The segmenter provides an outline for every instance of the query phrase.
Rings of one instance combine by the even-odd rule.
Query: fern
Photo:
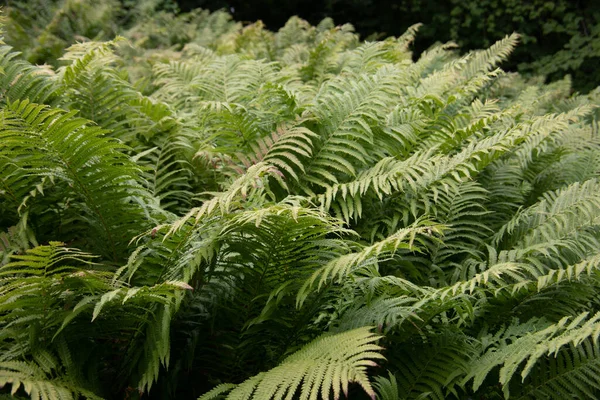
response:
[[[103,252],[111,254],[116,259],[129,239],[125,233],[127,229],[134,231],[141,228],[134,226],[143,220],[144,210],[150,208],[143,202],[152,201],[150,197],[136,181],[140,169],[125,158],[118,150],[123,148],[121,144],[104,137],[101,129],[89,125],[88,121],[75,117],[73,112],[67,113],[24,101],[11,103],[3,112],[4,121],[0,135],[2,139],[2,183],[5,190],[3,195],[14,212],[25,205],[30,192],[43,191],[43,177],[61,184],[66,193],[73,190],[68,196],[75,195],[79,202],[74,204],[75,211],[84,214],[79,217],[92,229],[93,235],[100,235],[106,242]],[[103,247],[101,239],[97,244]]]
[[[10,395],[18,394],[20,389],[24,391],[31,399],[51,399],[68,400],[77,398],[79,395],[83,395],[90,399],[100,399],[100,397],[96,396],[89,392],[72,386],[69,382],[62,382],[47,376],[48,371],[33,363],[19,362],[14,361],[0,363],[0,387],[9,383],[12,385]]]
[[[35,102],[51,104],[56,102],[56,98],[59,93],[59,88],[52,79],[52,73],[42,68],[33,66],[25,61],[18,59],[19,53],[11,51],[11,47],[1,43],[0,48],[0,86],[2,89],[0,92],[0,104],[6,104],[7,101],[29,100]]]
[[[517,338],[513,343],[488,350],[473,366],[466,380],[474,379],[474,389],[478,388],[485,377],[494,366],[501,365],[499,381],[503,385],[504,397],[508,398],[510,392],[508,384],[521,365],[525,362],[520,374],[523,380],[529,375],[534,366],[542,356],[555,354],[566,345],[571,344],[576,348],[589,338],[595,342],[600,332],[597,325],[598,315],[586,320],[588,313],[584,313],[575,317],[569,322],[567,316],[558,323],[537,331],[533,334]]]
[[[534,398],[542,396],[550,398],[562,398],[566,395],[575,395],[581,398],[592,398],[596,396],[599,389],[596,378],[598,373],[598,349],[596,344],[587,340],[577,347],[570,346],[559,351],[555,356],[548,359],[543,363],[539,363],[526,383],[525,389],[520,393],[518,398]]]
[[[298,294],[298,304],[302,304],[314,285],[319,290],[327,281],[336,279],[340,282],[346,277],[357,270],[364,268],[378,259],[392,256],[394,252],[400,249],[417,250],[419,244],[425,244],[427,238],[443,232],[443,226],[436,225],[426,221],[420,221],[413,226],[401,230],[383,240],[354,253],[349,253],[331,261],[314,273],[306,282]]]
[[[583,95],[571,94],[570,79],[548,84],[499,69],[518,43],[518,34],[508,35],[487,49],[458,53],[456,43],[435,44],[414,61],[410,50],[421,24],[413,25],[400,37],[361,43],[351,24],[336,26],[330,18],[314,26],[296,16],[277,32],[268,31],[264,23],[238,24],[224,11],[179,12],[172,2],[143,1],[123,7],[114,2],[35,0],[30,8],[13,1],[6,10],[7,40],[29,60],[53,65],[32,66],[3,42],[0,46],[0,373],[0,395],[46,399],[151,397],[156,398],[308,399],[368,396],[384,399],[461,398],[598,398],[600,191],[599,90]]]
[[[473,349],[472,344],[468,343],[465,338],[457,337],[448,334],[430,338],[435,344],[423,353],[418,347],[410,346],[406,353],[394,354],[398,359],[399,369],[395,376],[397,382],[400,398],[406,399],[427,397],[441,399],[446,398],[452,393],[456,395],[455,386],[459,380],[469,369],[469,361],[472,357]]]
[[[293,397],[299,389],[300,398],[317,397],[319,393],[324,398],[329,398],[331,394],[337,399],[342,391],[347,397],[349,383],[356,382],[374,399],[375,394],[365,372],[366,367],[376,365],[373,359],[379,359],[383,358],[377,351],[381,349],[378,345],[372,343],[379,338],[367,328],[361,328],[336,335],[320,337],[305,346],[300,350],[283,360],[281,364],[273,369],[250,378],[233,389],[226,399],[272,398],[277,399]],[[199,399],[206,399],[213,398],[214,392],[210,392]],[[220,392],[230,388],[222,386]]]
[[[38,244],[33,232],[27,224],[28,214],[26,211],[21,217],[17,225],[11,227],[5,232],[0,233],[0,254],[2,254],[2,259],[0,262],[0,266],[7,264],[10,258],[13,254],[19,254],[29,249],[30,247],[39,245]]]

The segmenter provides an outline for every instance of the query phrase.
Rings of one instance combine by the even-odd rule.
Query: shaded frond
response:
[[[465,381],[473,380],[473,386],[475,390],[481,385],[484,379],[494,367],[501,366],[499,373],[499,380],[502,385],[506,399],[509,395],[509,383],[515,374],[519,371],[523,381],[530,374],[540,358],[556,355],[566,346],[571,345],[577,347],[585,344],[588,338],[595,343],[600,333],[599,315],[587,318],[589,313],[586,312],[570,319],[566,317],[557,323],[538,330],[530,334],[512,339],[511,343],[500,342],[498,347],[491,347],[472,365],[471,370]]]
[[[542,241],[560,240],[562,238],[566,238],[587,226],[592,226],[596,224],[600,210],[600,200],[598,196],[600,185],[594,178],[582,183],[577,182],[561,190],[546,193],[539,202],[517,214],[495,234],[494,240],[498,243],[506,243],[506,245],[522,247],[531,246]]]
[[[350,274],[370,264],[376,263],[378,259],[384,259],[390,257],[399,249],[404,249],[414,251],[418,251],[421,245],[425,245],[428,239],[432,239],[444,232],[444,226],[433,223],[429,221],[417,221],[413,226],[399,230],[394,234],[383,240],[353,253],[346,254],[333,260],[323,267],[316,271],[306,282],[298,294],[297,302],[300,306],[312,290],[320,290],[327,282],[336,280],[340,282]]]
[[[140,169],[121,152],[125,146],[104,136],[105,132],[84,119],[75,117],[75,112],[66,112],[24,101],[12,103],[2,111],[3,124],[0,128],[0,169],[2,176],[3,196],[16,214],[18,208],[29,206],[26,202],[29,194],[46,179],[61,187],[65,197],[74,197],[75,201],[67,211],[75,212],[75,217],[91,229],[94,241],[105,253],[117,258],[119,254],[144,223],[147,207],[152,201],[151,197],[138,183]]]

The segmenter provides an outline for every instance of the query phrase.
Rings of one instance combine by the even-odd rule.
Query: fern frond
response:
[[[398,400],[400,397],[399,390],[396,378],[392,373],[388,371],[389,379],[383,376],[379,376],[375,377],[375,381],[373,385],[377,395],[377,400]]]
[[[474,354],[475,346],[470,342],[470,338],[450,333],[442,334],[428,338],[426,350],[422,348],[422,343],[418,342],[406,347],[405,351],[390,355],[390,362],[396,368],[395,378],[401,399],[418,399],[422,398],[443,399],[457,395],[456,386],[469,370],[469,364]]]
[[[0,45],[0,87],[0,104],[5,104],[10,101],[27,100],[40,103],[53,104],[57,101],[57,97],[60,93],[60,89],[56,84],[52,76],[49,75],[47,70],[32,65],[25,61],[19,59],[19,53],[13,52],[11,47],[6,45]]]
[[[392,68],[387,68],[373,76],[361,74],[347,84],[340,78],[329,82],[323,87],[315,100],[316,105],[312,110],[321,124],[317,133],[321,134],[321,139],[306,167],[306,172],[303,176],[303,180],[322,187],[339,182],[336,175],[355,176],[357,168],[365,165],[370,158],[368,150],[374,139],[374,134],[371,126],[384,118],[383,111],[390,106],[394,95],[398,91],[394,81],[397,71]]]
[[[582,276],[589,276],[596,273],[597,270],[600,269],[600,254],[597,254],[590,257],[588,257],[576,264],[567,266],[566,268],[562,268],[551,270],[548,274],[537,277],[537,290],[539,291],[547,287],[564,282],[576,281],[582,279]]]
[[[349,383],[358,383],[371,398],[375,398],[375,394],[366,374],[366,367],[376,365],[373,359],[383,359],[382,355],[377,352],[382,348],[373,343],[380,338],[371,332],[369,328],[362,328],[334,335],[325,335],[318,338],[287,358],[278,366],[268,371],[255,376],[240,384],[229,393],[226,399],[264,399],[268,398],[279,399],[292,399],[299,390],[300,399],[316,398],[320,396],[325,400],[333,394],[333,398],[338,399],[342,391],[347,396]]]
[[[543,397],[547,398],[560,399],[566,396],[576,396],[582,398],[592,398],[597,397],[600,387],[598,383],[598,375],[600,371],[600,350],[596,341],[587,339],[576,347],[572,345],[561,349],[554,357],[550,357],[537,363],[515,398],[522,399],[533,399]]]
[[[190,164],[185,158],[182,153],[187,150],[188,144],[185,139],[180,137],[176,133],[166,137],[165,140],[158,141],[160,146],[156,146],[149,149],[136,155],[133,159],[138,165],[146,166],[150,169],[144,172],[145,179],[144,184],[153,196],[157,198],[161,203],[161,207],[168,210],[189,209],[193,195],[191,181],[193,177]]]
[[[21,388],[29,395],[31,399],[40,400],[72,400],[77,398],[79,393],[72,388],[67,382],[61,382],[58,380],[50,378],[46,374],[40,367],[33,363],[11,361],[13,362],[0,362],[0,388],[7,384],[11,384],[11,395],[17,394]]]
[[[414,251],[418,251],[420,245],[425,245],[427,240],[433,238],[443,233],[445,227],[428,221],[417,221],[413,226],[399,230],[394,234],[385,239],[370,246],[364,248],[357,252],[346,254],[329,262],[329,263],[318,270],[308,279],[300,290],[297,297],[297,306],[302,305],[311,291],[313,292],[315,285],[318,292],[327,282],[336,280],[340,282],[350,274],[375,262],[379,259],[384,259],[390,257],[399,249],[404,249]]]
[[[499,372],[499,380],[502,385],[506,399],[509,395],[509,383],[517,371],[521,370],[522,381],[529,375],[540,358],[557,354],[564,347],[570,345],[577,347],[589,339],[595,343],[600,333],[599,314],[585,320],[590,313],[586,312],[574,317],[570,322],[567,316],[556,324],[550,325],[525,336],[514,338],[510,344],[503,344],[496,348],[492,347],[475,362],[465,381],[473,380],[474,391],[481,385],[484,379],[494,367],[502,365]],[[519,367],[526,362],[523,368]]]
[[[519,34],[513,33],[496,42],[488,49],[477,52],[467,61],[467,65],[463,71],[464,76],[469,79],[473,77],[477,73],[490,71],[502,61],[506,60],[515,47],[519,39]]]
[[[269,138],[264,139],[266,143],[261,146],[259,142],[259,154],[262,154],[262,148],[266,150],[263,157],[263,160],[278,167],[283,173],[297,181],[299,180],[299,176],[305,172],[304,165],[304,160],[312,156],[313,146],[313,141],[319,136],[305,127],[297,126],[293,126],[288,128],[284,128],[277,132],[277,135],[274,134]]]
[[[221,398],[226,393],[237,387],[237,385],[224,383],[225,384],[220,384],[215,387],[208,392],[198,398],[198,400],[211,400]]]
[[[416,190],[422,183],[422,178],[435,164],[440,158],[431,155],[432,151],[416,154],[404,161],[398,161],[391,157],[382,159],[371,168],[363,171],[352,181],[346,183],[336,184],[326,188],[326,192],[315,197],[318,203],[325,209],[329,209],[334,205],[336,200],[342,217],[348,222],[350,218],[359,219],[362,215],[363,199],[368,198],[370,193],[381,200],[385,196],[400,191],[411,189]]]
[[[494,238],[495,243],[506,243],[506,245],[522,247],[532,246],[543,241],[548,242],[565,238],[586,226],[595,225],[600,211],[600,200],[597,195],[600,187],[595,178],[581,183],[577,182],[561,190],[546,193],[539,202],[517,214],[497,232]]]
[[[45,177],[61,185],[68,195],[77,198],[75,206],[80,214],[77,218],[93,230],[94,243],[103,247],[102,242],[108,246],[101,250],[116,259],[127,243],[144,222],[146,204],[150,205],[151,197],[138,183],[140,170],[120,151],[126,148],[117,142],[105,137],[104,132],[84,119],[74,117],[74,112],[67,113],[24,101],[11,103],[2,113],[3,123],[0,129],[0,170],[2,174],[3,196],[13,207],[13,212],[22,207],[28,193]],[[98,236],[107,242],[98,241]]]
[[[264,193],[265,187],[265,176],[272,176],[276,179],[285,187],[284,183],[281,179],[280,173],[276,168],[265,163],[260,163],[249,168],[245,174],[241,176],[231,184],[226,192],[214,193],[215,197],[207,201],[200,207],[191,209],[184,217],[173,223],[168,232],[167,237],[181,229],[193,216],[197,224],[201,220],[210,216],[217,211],[222,214],[228,213],[232,206],[238,205],[248,197],[253,198],[259,193]]]

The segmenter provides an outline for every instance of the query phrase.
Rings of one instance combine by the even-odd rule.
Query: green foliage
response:
[[[598,134],[599,91],[571,96],[569,80],[545,86],[498,69],[517,44],[518,35],[508,35],[487,49],[460,56],[451,44],[435,46],[413,63],[409,49],[420,25],[398,38],[361,43],[349,24],[337,28],[329,19],[314,27],[294,17],[278,32],[267,31],[261,22],[241,28],[222,13],[173,14],[156,2],[143,2],[127,11],[131,30],[109,42],[87,41],[61,48],[59,69],[35,67],[4,45],[0,67],[0,395],[46,399],[106,398],[299,399],[377,397],[381,399],[466,398],[595,398],[599,396],[600,272],[600,142]],[[66,35],[64,47],[78,39]]]
[[[111,0],[95,3],[90,1],[70,0],[35,0],[26,2],[10,2],[4,11],[8,18],[5,27],[7,42],[24,52],[24,57],[33,63],[53,63],[61,56],[64,49],[77,40],[88,39],[108,39],[117,32],[117,18],[121,10],[119,2],[115,0]]]
[[[390,35],[398,35],[417,21],[424,23],[413,48],[418,55],[437,42],[454,41],[465,51],[488,47],[508,33],[514,31],[522,35],[522,43],[503,67],[527,76],[545,76],[551,81],[556,81],[568,76],[572,76],[575,90],[587,93],[600,83],[600,74],[596,66],[600,60],[600,8],[595,0],[530,0],[526,1],[516,0],[408,0],[400,2],[391,2],[384,0],[336,0],[292,2],[276,7],[268,0],[255,0],[235,4],[235,17],[242,21],[260,18],[272,24],[282,25],[289,15],[300,14],[313,23],[326,15],[336,20],[351,21],[364,39],[371,40],[380,39]],[[190,0],[178,0],[179,4],[185,9],[203,4],[213,7],[229,7],[229,3],[222,0],[213,0],[202,3]]]
[[[514,29],[523,35],[524,48],[514,55],[519,62],[518,68],[521,73],[530,73],[557,78],[567,73],[573,75],[577,81],[577,85],[580,90],[588,90],[593,89],[589,82],[597,82],[598,75],[590,76],[589,72],[594,74],[592,65],[600,58],[600,52],[596,44],[600,38],[600,14],[592,2],[547,1],[539,0],[524,3],[513,0],[502,0],[498,1],[468,2],[452,1],[451,10],[447,17],[440,14],[436,19],[441,23],[446,23],[450,29],[450,38],[469,48],[489,46],[494,39],[501,36],[508,29]]]
[[[331,394],[337,399],[342,391],[347,397],[349,382],[359,383],[368,394],[374,397],[374,393],[365,371],[367,366],[377,366],[371,359],[383,358],[377,351],[382,349],[378,346],[371,343],[379,338],[370,332],[368,328],[361,328],[331,336],[320,337],[305,346],[299,351],[283,360],[280,365],[266,372],[252,377],[235,387],[223,386],[217,387],[218,392],[233,389],[226,399],[272,399],[292,398],[300,387],[300,399],[306,399],[310,397],[315,397],[320,393],[321,398],[330,398]],[[213,398],[217,391],[212,391],[199,398],[203,400]]]
[[[64,112],[24,100],[10,103],[2,110],[0,133],[2,147],[0,147],[3,195],[2,215],[16,214],[19,209],[27,206],[32,215],[40,212],[49,216],[45,223],[63,225],[69,236],[59,238],[65,240],[73,240],[73,235],[92,235],[88,242],[107,247],[98,249],[105,254],[112,254],[116,261],[118,253],[131,237],[131,225],[137,232],[142,215],[152,211],[145,203],[152,199],[135,180],[140,169],[122,153],[123,145],[103,136],[104,132],[96,126],[89,126],[90,121],[74,117],[75,112]],[[65,201],[49,214],[48,206],[35,202],[44,194],[44,190],[58,191]],[[86,226],[83,234],[77,231],[81,225]]]

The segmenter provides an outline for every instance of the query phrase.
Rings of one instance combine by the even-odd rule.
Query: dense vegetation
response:
[[[521,35],[521,43],[502,67],[525,74],[544,75],[554,81],[570,73],[575,88],[580,91],[588,91],[600,84],[600,70],[596,67],[600,61],[600,7],[597,0],[407,0],[398,1],[378,0],[289,0],[285,2],[274,0],[176,0],[183,10],[189,10],[197,7],[208,8],[212,10],[233,8],[235,19],[243,21],[263,20],[269,28],[280,28],[291,15],[296,15],[315,23],[326,17],[330,17],[337,21],[351,22],[363,38],[375,35],[399,35],[417,20],[424,24],[415,42],[414,48],[418,54],[437,41],[455,41],[464,50],[477,49],[489,46],[509,32],[516,31]]]
[[[234,19],[245,23],[262,20],[270,30],[281,28],[290,16],[298,15],[315,25],[324,18],[330,17],[337,21],[352,23],[362,38],[382,38],[401,35],[405,29],[417,21],[424,24],[411,47],[416,57],[434,43],[452,41],[457,42],[462,52],[474,49],[486,48],[510,32],[518,32],[521,37],[520,44],[502,65],[504,70],[517,71],[528,76],[546,76],[549,81],[561,80],[567,73],[572,77],[574,89],[588,93],[600,84],[600,69],[596,68],[600,61],[600,8],[597,0],[406,0],[399,1],[371,0],[243,0],[108,0],[94,3],[89,0],[3,0],[10,6],[6,9],[16,19],[15,37],[10,34],[7,41],[21,51],[32,49],[18,41],[34,32],[46,43],[35,52],[35,62],[51,61],[62,54],[59,44],[70,36],[59,31],[83,28],[86,21],[98,19],[98,23],[87,25],[86,30],[74,33],[90,38],[98,35],[112,40],[110,33],[123,26],[129,27],[138,19],[141,1],[147,7],[175,13],[180,8],[187,12],[199,7],[215,11],[221,9],[232,10]],[[87,11],[85,19],[71,20],[89,2],[97,6]]]
[[[400,37],[361,43],[350,25],[335,26],[327,19],[315,27],[296,17],[274,34],[258,23],[243,27],[223,13],[196,12],[177,16],[140,5],[126,12],[74,0],[53,24],[20,36],[27,57],[74,43],[57,60],[59,68],[32,65],[5,43],[0,48],[0,396],[39,399],[107,398],[258,399],[375,398],[382,400],[428,398],[597,398],[600,393],[600,142],[598,127],[600,89],[585,95],[572,95],[569,79],[546,85],[497,68],[519,42],[515,33],[482,50],[460,56],[454,44],[435,45],[413,63],[410,48],[419,24]],[[129,29],[104,24],[106,13],[120,13],[131,21]],[[120,32],[124,37],[102,42],[79,36],[84,29],[92,38]],[[5,21],[5,34],[15,40],[15,13]]]

